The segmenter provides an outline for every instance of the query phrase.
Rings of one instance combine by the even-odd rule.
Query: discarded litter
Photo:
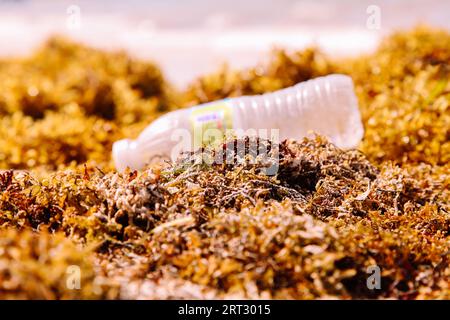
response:
[[[191,151],[231,133],[239,137],[246,136],[257,136],[273,140],[300,139],[313,132],[327,136],[333,143],[342,148],[355,148],[363,137],[363,128],[353,85],[352,79],[344,75],[334,74],[300,83],[292,87],[261,95],[225,99],[200,105],[195,107],[173,111],[161,117],[149,125],[136,140],[123,139],[113,144],[113,156],[116,168],[121,172],[127,167],[134,169],[142,169],[151,158],[157,156],[170,156],[174,161],[181,151]]]

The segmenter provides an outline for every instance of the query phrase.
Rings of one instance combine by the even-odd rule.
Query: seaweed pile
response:
[[[0,137],[1,141],[0,164],[1,168],[24,169],[34,169],[41,166],[47,171],[89,161],[100,165],[108,163],[110,159],[109,152],[113,143],[117,138],[135,134],[141,130],[144,122],[148,122],[170,109],[172,96],[170,88],[165,82],[159,69],[152,64],[133,60],[124,53],[107,53],[75,44],[61,38],[53,38],[29,58],[16,61],[0,61],[1,84],[3,91],[0,97]]]
[[[5,89],[0,98],[0,166],[6,171],[0,171],[0,298],[92,299],[143,298],[156,299],[179,298],[249,298],[254,299],[375,298],[422,299],[450,298],[450,166],[449,162],[450,146],[450,34],[443,31],[418,28],[389,36],[374,54],[349,60],[332,61],[315,48],[289,54],[281,50],[275,51],[268,63],[249,70],[233,71],[226,68],[215,74],[199,78],[183,92],[175,92],[165,81],[156,66],[131,59],[122,53],[104,53],[59,39],[53,39],[27,60],[0,61],[0,82]],[[332,72],[347,73],[354,78],[366,133],[359,150],[340,150],[320,136],[299,141],[288,140],[275,145],[269,141],[246,138],[185,154],[175,162],[154,164],[141,172],[127,170],[121,174],[114,171],[110,157],[111,142],[126,135],[136,135],[150,120],[171,109],[237,95],[267,92]],[[263,146],[278,163],[278,175],[268,176],[263,171],[271,162],[235,152],[223,162],[206,163],[203,159],[221,156],[224,149],[233,151],[238,144],[248,147],[252,142]],[[368,271],[376,265],[381,272],[380,289],[367,287]],[[80,289],[71,289],[66,282],[74,265],[81,272]]]

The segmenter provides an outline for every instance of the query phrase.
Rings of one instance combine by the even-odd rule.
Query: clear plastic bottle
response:
[[[362,138],[364,133],[352,79],[346,75],[335,74],[303,82],[291,87],[267,94],[226,99],[204,104],[190,108],[182,109],[168,113],[151,123],[139,136],[136,140],[125,139],[115,142],[113,146],[113,157],[117,170],[122,171],[127,167],[134,169],[141,169],[152,158],[159,155],[174,157],[180,152],[180,131],[190,133],[192,149],[201,144],[204,138],[202,134],[208,129],[217,129],[224,131],[228,129],[239,130],[279,129],[279,139],[301,139],[313,131],[326,136],[337,146],[343,148],[351,148],[356,147]]]

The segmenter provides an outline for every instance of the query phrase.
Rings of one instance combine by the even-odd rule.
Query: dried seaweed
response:
[[[123,53],[106,53],[55,38],[29,58],[0,62],[0,82],[4,89],[0,98],[0,167],[8,170],[0,171],[0,298],[153,298],[361,298],[450,299],[450,272],[449,263],[450,235],[449,96],[450,34],[422,27],[408,32],[397,33],[387,38],[375,53],[349,60],[332,61],[315,48],[293,53],[276,50],[267,64],[240,71],[224,70],[197,80],[184,93],[172,90],[155,65],[130,59]],[[141,172],[129,171],[119,174],[113,170],[110,157],[111,142],[124,136],[134,136],[152,119],[170,109],[233,96],[271,91],[331,72],[345,72],[354,78],[366,132],[359,150],[340,150],[322,137],[280,143],[250,138],[227,140],[224,144],[185,154],[175,162],[155,164]],[[69,290],[65,282],[67,268],[72,264],[83,269],[82,290]],[[381,289],[373,290],[367,287],[367,268],[376,265],[381,269]],[[268,157],[257,157],[248,150],[252,142],[268,151]],[[276,163],[277,175],[266,175],[264,170]],[[237,145],[244,146],[243,153],[238,152]]]
[[[152,64],[131,59],[125,53],[108,53],[78,45],[61,38],[52,38],[32,56],[21,60],[5,61],[0,64],[0,84],[3,92],[0,96],[0,113],[1,117],[0,134],[0,168],[9,169],[35,168],[41,166],[53,169],[73,163],[79,164],[88,161],[106,165],[109,161],[109,151],[114,141],[124,136],[136,135],[143,125],[174,106],[174,97],[157,67]]]
[[[12,229],[0,230],[0,299],[87,299],[112,298],[115,291],[112,287],[107,287],[102,284],[101,278],[96,275],[93,261],[89,254],[89,248],[82,249],[78,248],[61,234],[49,234],[46,230],[41,230],[37,233],[30,231],[19,231]],[[70,284],[71,268],[75,267],[80,276],[80,286]]]

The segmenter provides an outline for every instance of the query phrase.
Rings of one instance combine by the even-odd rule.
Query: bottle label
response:
[[[207,104],[191,110],[190,119],[192,127],[194,147],[197,148],[208,144],[212,144],[218,140],[223,138],[224,134],[227,129],[232,129],[232,107],[224,100]]]

